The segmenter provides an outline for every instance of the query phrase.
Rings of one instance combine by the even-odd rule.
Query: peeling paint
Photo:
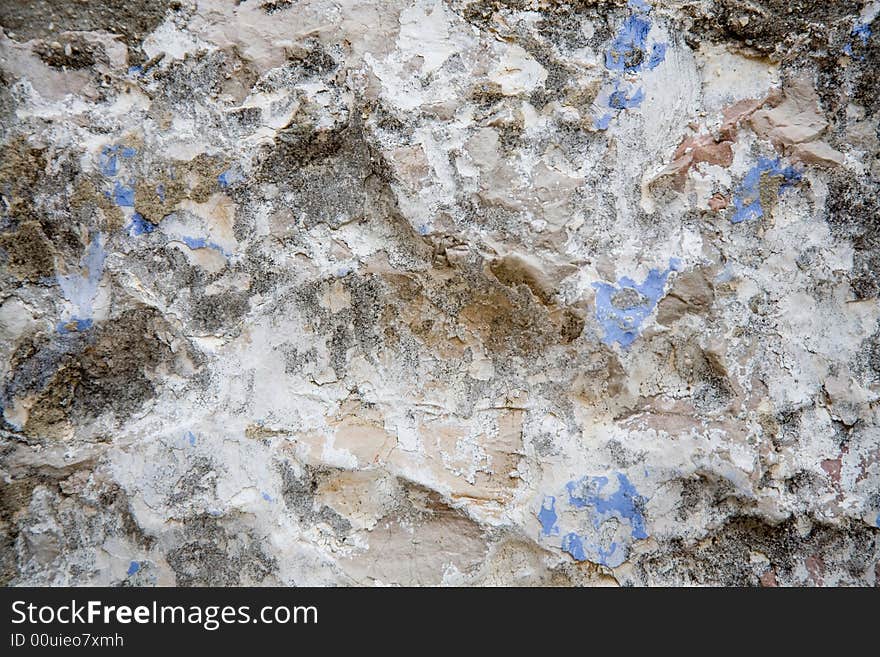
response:
[[[762,158],[748,171],[734,194],[733,201],[734,211],[729,220],[734,224],[763,217],[766,209],[762,206],[761,191],[762,181],[768,178],[775,178],[779,180],[778,193],[780,197],[783,192],[796,184],[802,177],[801,173],[791,166],[783,167],[779,158]]]
[[[876,2],[802,0],[795,12],[778,2],[522,2],[417,0],[182,3],[148,0],[108,14],[89,2],[0,3],[0,76],[12,84],[0,89],[0,360],[4,490],[0,584],[11,586],[588,586],[592,585],[875,586],[880,580],[878,425],[880,421],[880,253]]]
[[[610,345],[615,342],[622,347],[629,347],[639,335],[643,324],[654,311],[660,299],[664,296],[668,277],[674,271],[679,271],[681,267],[680,261],[674,257],[666,270],[651,269],[641,284],[628,277],[623,277],[615,284],[600,282],[593,283],[596,293],[596,318],[605,331],[603,342]]]
[[[557,515],[555,510],[556,498],[552,496],[548,496],[543,502],[538,517],[542,527],[542,534],[548,536],[559,533],[559,529],[557,525]]]
[[[589,561],[610,567],[617,567],[626,560],[630,543],[648,538],[643,509],[647,501],[636,489],[625,473],[617,472],[613,477],[601,476],[588,476],[569,481],[565,486],[569,510],[561,515],[559,523],[569,530],[562,537],[558,547],[577,561]],[[559,533],[559,527],[553,532],[546,531],[546,521],[539,516],[542,526],[541,537],[548,537]],[[548,496],[542,506],[542,514],[547,509],[546,500],[553,500],[555,507],[555,498]],[[554,512],[553,525],[555,528],[557,520]]]
[[[153,224],[142,217],[139,213],[135,212],[132,216],[128,226],[129,234],[132,236],[137,236],[153,232],[157,228]]]
[[[56,279],[64,297],[72,306],[72,315],[69,321],[75,322],[76,328],[82,330],[91,326],[94,312],[94,303],[103,274],[106,255],[104,248],[104,236],[100,233],[95,233],[80,261],[78,270],[67,274],[57,274]],[[60,324],[58,332],[63,332]]]
[[[621,111],[639,107],[645,99],[644,89],[638,84],[636,75],[645,70],[654,70],[665,60],[668,44],[660,42],[648,43],[651,23],[648,17],[653,7],[644,2],[631,2],[628,6],[632,13],[623,22],[619,31],[604,54],[605,68],[613,74],[610,82],[603,87],[593,104],[600,109],[594,112],[593,125],[596,130],[607,130],[613,117]]]

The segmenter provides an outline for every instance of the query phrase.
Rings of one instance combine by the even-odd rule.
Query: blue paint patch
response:
[[[647,19],[639,15],[632,15],[626,18],[620,31],[605,54],[605,66],[610,70],[624,72],[635,72],[641,70],[645,59],[645,45],[651,26]]]
[[[242,179],[243,177],[240,172],[230,168],[229,170],[225,171],[218,176],[218,182],[221,188],[225,189]]]
[[[273,499],[267,492],[263,491],[261,495],[262,495],[262,499],[266,501],[271,503],[274,501]]]
[[[593,118],[594,129],[605,130],[610,126],[610,121],[622,111],[639,107],[645,99],[644,90],[635,84],[637,80],[633,76],[646,70],[654,70],[666,59],[667,43],[649,43],[651,24],[649,17],[652,7],[643,0],[631,0],[628,4],[631,13],[624,21],[618,33],[605,53],[605,68],[611,72],[611,79],[599,94],[594,102],[595,111]]]
[[[633,73],[641,71],[646,66],[650,69],[655,68],[665,60],[667,44],[663,43],[654,43],[649,51],[647,41],[652,26],[646,15],[651,11],[651,7],[643,2],[630,2],[629,7],[634,13],[626,18],[618,34],[605,54],[605,64],[607,69],[618,72]]]
[[[631,345],[638,336],[643,323],[653,312],[658,302],[664,295],[666,282],[671,272],[680,270],[681,264],[677,258],[673,258],[666,270],[651,269],[643,282],[639,283],[628,277],[623,277],[615,284],[604,282],[592,283],[596,291],[596,318],[605,330],[604,343],[610,345],[615,342],[625,348]],[[627,294],[631,300],[626,307],[618,307],[628,299],[621,300],[620,294]]]
[[[120,156],[127,159],[133,158],[137,152],[134,148],[125,146],[121,147],[117,144],[103,147],[98,157],[98,166],[101,173],[106,177],[115,177],[119,171]]]
[[[584,547],[582,538],[573,532],[568,534],[563,538],[561,548],[567,552],[577,561],[583,561],[587,560],[587,555]]]
[[[557,546],[578,561],[590,561],[614,568],[626,561],[631,544],[635,541],[647,539],[649,535],[643,511],[647,499],[641,495],[625,473],[618,472],[608,476],[587,476],[569,481],[565,486],[566,496],[563,509],[558,509],[559,499],[549,495],[544,497],[541,511],[538,515],[542,528],[541,537],[549,543]],[[551,538],[562,534],[561,538]]]
[[[617,567],[627,558],[624,550],[618,551],[619,545],[616,541],[612,541],[607,549],[601,545],[590,543],[585,536],[581,536],[573,532],[565,536],[561,545],[562,549],[570,554],[576,561],[585,561],[590,559],[600,564],[610,567]]]
[[[619,546],[615,541],[612,541],[608,549],[604,549],[601,545],[596,547],[599,557],[599,563],[611,567],[619,566],[627,558],[622,550],[619,554],[617,551]]]
[[[858,37],[861,41],[863,47],[867,47],[869,39],[872,34],[872,31],[869,24],[865,23],[857,23],[851,30],[851,36]],[[852,41],[848,41],[843,47],[842,52],[850,57],[854,56]],[[862,62],[865,58],[863,55],[858,57]]]
[[[227,257],[229,257],[229,255],[221,246],[214,242],[209,241],[204,238],[200,238],[185,236],[180,239],[192,250],[206,248],[215,250]]]
[[[115,184],[112,197],[114,202],[121,207],[134,207],[134,189],[129,185],[123,185],[118,180]]]
[[[143,70],[141,66],[132,66],[128,68],[128,75],[133,76],[138,76],[142,74]]]
[[[648,61],[648,68],[651,70],[655,69],[661,63],[665,60],[667,48],[667,43],[655,43],[653,45],[651,55]]]
[[[547,496],[544,500],[540,511],[537,516],[542,528],[542,534],[545,536],[559,534],[559,528],[557,524],[558,517],[555,508],[556,498],[552,496]]]
[[[184,435],[184,437],[187,441],[190,446],[195,446],[196,442],[196,437],[193,432],[189,431],[187,431]]]
[[[203,238],[186,237],[186,236],[181,239],[189,248],[193,249],[208,248],[208,242]]]
[[[157,226],[146,220],[140,213],[134,212],[128,225],[128,231],[131,236],[137,236],[153,232]]]
[[[863,45],[867,45],[869,39],[872,34],[872,31],[869,24],[863,23],[857,23],[852,29],[851,34],[860,38]]]
[[[763,175],[783,177],[779,189],[779,195],[802,179],[802,174],[790,166],[783,168],[779,158],[769,158],[761,157],[756,164],[748,172],[734,194],[733,203],[735,210],[730,220],[734,224],[763,217],[764,213],[760,197],[760,184]]]
[[[609,97],[608,104],[610,108],[619,110],[636,108],[644,101],[644,91],[640,87],[629,95],[616,84],[615,89]]]
[[[103,235],[99,233],[94,236],[79,263],[79,270],[65,275],[57,275],[56,279],[64,297],[74,307],[73,320],[68,320],[62,323],[67,324],[71,321],[75,321],[77,326],[81,326],[85,329],[91,326],[91,320],[93,313],[93,305],[103,273],[104,263],[106,255],[103,245]]]
[[[716,283],[726,283],[734,279],[735,275],[735,272],[732,266],[729,263],[715,276],[714,281]]]
[[[646,13],[650,12],[652,9],[651,5],[650,5],[643,0],[628,0],[628,7],[633,10],[638,11]]]
[[[598,118],[594,119],[594,125],[595,129],[600,130],[607,130],[613,117],[611,113],[606,113]]]
[[[131,576],[137,573],[141,568],[140,562],[135,561],[131,561],[131,562],[127,571],[127,576]]]
[[[610,518],[615,518],[630,525],[632,538],[638,540],[644,539],[648,537],[645,527],[645,521],[640,508],[646,501],[638,493],[626,475],[622,473],[616,473],[617,483],[617,490],[610,494],[604,492],[610,480],[606,477],[585,477],[579,480],[569,482],[566,486],[569,496],[569,503],[576,508],[592,507],[594,511],[593,520],[594,528],[598,529],[602,522]]]
[[[93,319],[88,319],[72,318],[71,320],[58,322],[56,329],[58,333],[64,335],[75,332],[83,332],[89,329],[93,326]]]
[[[159,184],[158,186],[157,184],[156,191],[157,195],[163,203],[165,202],[166,198],[165,188],[163,184]]]
[[[877,517],[875,520],[875,524],[879,529],[880,527],[880,513],[878,513]]]
[[[117,154],[118,146],[105,146],[102,150],[98,157],[98,166],[101,173],[106,177],[113,177],[118,173],[119,165],[119,159]]]

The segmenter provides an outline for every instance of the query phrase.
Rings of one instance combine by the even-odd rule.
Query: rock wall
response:
[[[0,4],[0,404],[1,408],[0,581],[13,585],[440,585],[877,585],[880,581],[880,142],[880,2],[810,0],[24,0]]]

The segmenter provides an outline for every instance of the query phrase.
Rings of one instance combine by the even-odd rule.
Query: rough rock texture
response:
[[[880,20],[880,3],[851,0],[180,0],[0,2],[0,476],[0,581],[7,584],[424,585],[880,585]]]

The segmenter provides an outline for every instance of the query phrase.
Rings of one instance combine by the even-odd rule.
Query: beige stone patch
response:
[[[750,124],[757,134],[779,144],[790,145],[811,141],[819,137],[828,125],[819,108],[819,98],[811,82],[805,77],[797,77],[784,87],[784,98],[779,104],[769,109],[761,109],[751,115]]]
[[[805,162],[827,166],[843,164],[843,155],[819,139],[827,128],[828,123],[820,107],[818,95],[810,79],[805,76],[799,76],[785,85],[783,100],[771,108],[759,110],[753,113],[750,119],[751,128],[761,137],[767,138],[779,149],[790,148],[794,158]]]
[[[214,249],[208,248],[191,248],[182,242],[173,242],[171,245],[177,248],[185,254],[190,263],[205,270],[213,274],[220,272],[227,266],[227,260],[225,256]]]
[[[707,312],[715,298],[710,278],[712,272],[699,268],[687,272],[681,273],[676,276],[668,293],[658,304],[657,317],[657,323],[664,325],[670,325],[688,313],[698,314]]]
[[[233,232],[235,213],[235,204],[227,195],[218,192],[213,194],[203,203],[187,200],[181,201],[179,207],[192,213],[202,219],[206,225],[210,241],[214,242],[228,251],[234,251],[238,243]]]
[[[700,45],[699,53],[702,66],[701,70],[703,101],[709,111],[718,110],[733,99],[764,97],[771,88],[779,83],[779,66],[764,58],[748,57],[735,53],[720,45],[715,45],[704,42]]]
[[[806,163],[821,166],[841,166],[844,162],[844,155],[824,142],[819,141],[796,145],[793,154],[795,158]]]
[[[429,348],[435,357],[445,359],[461,359],[468,345],[459,335],[454,324],[447,315],[438,311],[431,303],[418,283],[410,277],[395,275],[386,275],[386,279],[394,288],[396,293],[408,302],[394,308],[390,307],[385,311],[386,337],[392,343],[399,338],[393,327],[397,325],[403,325]]]
[[[356,471],[337,471],[319,481],[315,497],[317,504],[328,506],[350,521],[355,530],[374,528],[379,520],[389,514],[395,507],[400,489],[397,479],[381,469],[371,469]]]
[[[502,46],[497,46],[501,51],[500,56],[489,73],[489,81],[498,85],[504,95],[513,96],[525,93],[544,83],[547,78],[547,71],[522,47],[505,42]]]
[[[318,298],[319,305],[324,308],[328,309],[332,313],[336,313],[351,306],[351,296],[349,292],[342,282],[337,280],[327,287]]]
[[[397,178],[412,190],[418,190],[430,174],[431,168],[423,148],[419,145],[393,149],[388,155],[388,159],[396,174]]]
[[[383,415],[378,409],[369,407],[356,400],[348,399],[341,404],[336,416],[329,424],[335,431],[333,448],[345,450],[355,457],[360,467],[378,463],[385,458],[396,444],[396,439],[385,431]]]
[[[413,585],[437,585],[443,583],[445,576],[457,573],[466,574],[477,570],[487,551],[479,525],[444,504],[433,494],[426,494],[423,501],[411,500],[414,508],[410,515],[383,518],[366,536],[369,548],[339,562],[343,569],[360,584]]]
[[[499,131],[490,127],[476,129],[466,143],[465,149],[471,160],[480,170],[484,174],[491,172],[501,163]]]
[[[516,469],[522,454],[522,410],[506,409],[484,411],[494,414],[498,431],[473,435],[467,425],[441,420],[423,422],[419,427],[427,461],[432,474],[436,477],[442,489],[448,487],[450,496],[454,499],[467,499],[477,504],[493,501],[503,505],[509,502],[519,481],[511,475]]]

